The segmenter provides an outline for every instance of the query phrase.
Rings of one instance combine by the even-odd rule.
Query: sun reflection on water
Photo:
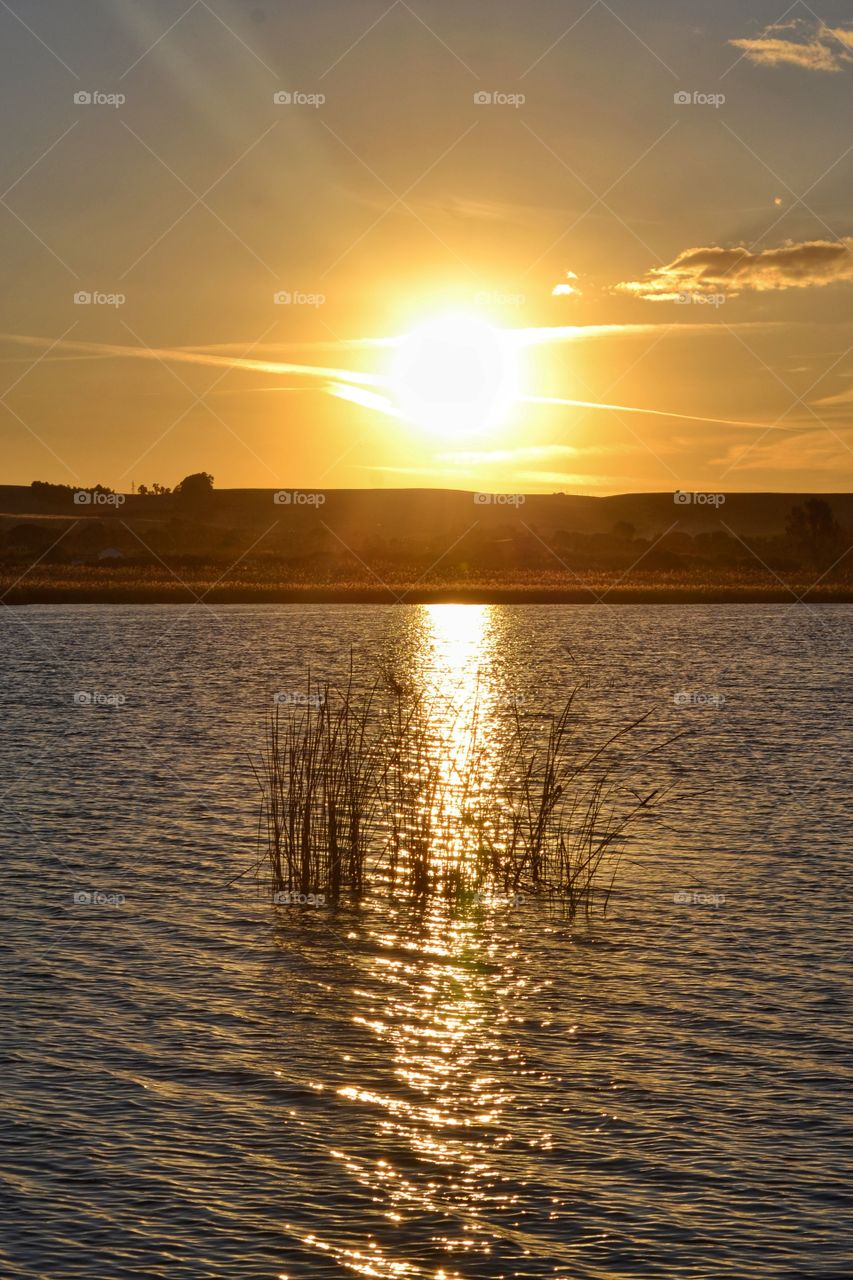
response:
[[[448,1264],[454,1257],[490,1256],[494,1242],[494,1215],[512,1220],[519,1194],[500,1173],[498,1156],[511,1139],[507,1113],[513,1102],[512,1080],[524,1070],[524,1059],[515,1041],[511,1011],[526,984],[514,962],[519,954],[513,938],[495,936],[495,918],[482,901],[466,907],[435,895],[418,903],[409,898],[389,907],[371,933],[367,980],[359,986],[361,1010],[352,1020],[373,1038],[374,1054],[388,1065],[383,1082],[354,1078],[338,1088],[338,1096],[353,1108],[353,1116],[370,1122],[380,1153],[368,1157],[361,1142],[332,1153],[352,1179],[382,1205],[389,1232],[384,1248],[373,1238],[368,1247],[332,1249],[340,1266],[357,1274],[384,1277],[407,1275],[455,1280],[465,1274]],[[419,609],[412,658],[414,673],[438,695],[429,704],[447,783],[473,762],[466,759],[472,718],[478,717],[485,742],[496,725],[497,696],[489,669],[496,628],[491,607],[438,605]],[[401,1241],[416,1226],[421,1242],[413,1261]],[[488,781],[489,749],[476,760],[480,782]],[[445,846],[435,856],[461,855],[462,850]]]
[[[495,643],[495,619],[493,607],[485,605],[425,605],[418,613],[413,675],[429,690],[426,732],[430,744],[431,766],[435,775],[430,786],[424,788],[424,806],[429,809],[432,865],[452,876],[453,870],[473,861],[477,843],[477,823],[482,798],[496,772],[498,728],[492,666]]]
[[[363,1019],[388,1063],[389,1078],[383,1090],[355,1083],[341,1087],[338,1095],[372,1117],[378,1139],[387,1153],[373,1160],[360,1150],[335,1152],[346,1172],[383,1204],[389,1227],[388,1254],[372,1249],[369,1264],[377,1270],[360,1270],[364,1260],[339,1256],[339,1260],[357,1273],[384,1276],[408,1274],[454,1278],[462,1274],[453,1267],[422,1266],[424,1251],[436,1258],[490,1253],[493,1229],[485,1217],[512,1208],[514,1194],[503,1191],[495,1158],[509,1138],[505,1113],[513,1098],[508,1084],[518,1067],[503,1040],[509,1021],[505,999],[513,994],[482,955],[482,925],[477,919],[451,919],[447,904],[436,902],[414,922],[399,920],[375,937],[379,949],[372,965],[372,1013]],[[402,1229],[431,1224],[412,1271],[402,1268],[392,1243],[395,1225]],[[409,951],[409,961],[383,957],[383,951],[395,954],[402,943]]]
[[[423,798],[423,823],[413,822],[424,839],[434,876],[430,892],[412,891],[411,880],[384,879],[345,917],[343,906],[328,930],[317,916],[316,932],[299,935],[317,969],[315,988],[331,1005],[334,1033],[317,1045],[311,1092],[334,1117],[333,1139],[323,1124],[317,1132],[323,1157],[337,1166],[331,1185],[343,1186],[348,1213],[300,1240],[326,1274],[419,1280],[456,1280],[495,1275],[495,1259],[511,1257],[522,1267],[530,1252],[528,1179],[531,1152],[550,1143],[539,1111],[523,1098],[547,1103],[556,1078],[525,1054],[525,1008],[551,985],[552,977],[529,970],[524,908],[494,894],[482,880],[483,893],[452,879],[460,864],[474,858],[482,832],[469,814],[477,812],[478,788],[487,792],[500,765],[501,739],[511,695],[497,666],[506,641],[498,611],[488,606],[437,605],[408,610],[393,652],[392,677],[427,689],[417,740],[424,753],[413,772],[413,794]],[[414,837],[408,827],[403,833],[410,855]],[[477,747],[471,751],[471,725],[477,725]]]
[[[494,645],[494,608],[488,605],[439,604],[422,606],[417,624],[420,635],[421,659],[425,671],[442,682],[449,692],[457,684],[472,695],[476,688],[477,678]]]

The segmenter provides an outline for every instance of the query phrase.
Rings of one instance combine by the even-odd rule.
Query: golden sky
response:
[[[211,470],[218,485],[317,488],[412,485],[595,493],[677,489],[830,491],[849,488],[853,417],[853,153],[847,124],[853,73],[853,22],[847,5],[796,6],[780,21],[776,4],[686,4],[681,0],[456,3],[362,0],[286,6],[254,0],[132,0],[82,8],[55,0],[14,0],[0,11],[3,278],[0,356],[0,482],[174,483],[190,470]]]

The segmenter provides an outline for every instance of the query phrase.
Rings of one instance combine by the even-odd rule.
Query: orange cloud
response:
[[[651,301],[678,301],[692,294],[703,295],[715,291],[732,295],[745,291],[761,292],[794,288],[820,287],[839,282],[853,282],[853,236],[837,241],[822,240],[798,243],[790,241],[779,247],[755,252],[744,246],[727,248],[718,246],[699,247],[683,250],[670,264],[650,270],[641,281],[623,282],[616,286],[618,291]]]
[[[744,56],[756,65],[775,67],[794,66],[817,72],[837,73],[853,62],[853,28],[831,28],[819,20],[797,19],[770,25],[756,37],[729,40],[730,45],[743,51]]]

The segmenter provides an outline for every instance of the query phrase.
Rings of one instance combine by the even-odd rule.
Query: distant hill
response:
[[[502,495],[450,490],[211,490],[208,483],[187,494],[117,495],[101,488],[78,494],[64,486],[0,486],[0,601],[7,603],[193,600],[200,594],[224,602],[452,600],[501,601],[730,601],[853,600],[853,495],[757,494]]]
[[[730,493],[719,506],[703,501],[676,502],[672,492],[615,495],[598,497],[565,494],[525,495],[510,504],[500,495],[484,495],[488,500],[479,502],[470,490],[416,489],[337,489],[291,491],[291,503],[275,504],[273,489],[215,489],[209,509],[194,514],[194,518],[212,526],[265,526],[276,520],[283,530],[310,529],[324,522],[346,537],[347,530],[365,536],[414,540],[452,537],[464,533],[474,522],[481,531],[529,527],[541,535],[559,533],[610,534],[617,524],[631,526],[639,538],[656,538],[676,522],[679,531],[692,535],[728,528],[743,536],[772,537],[782,535],[790,510],[813,496],[805,493]],[[72,499],[58,503],[35,499],[29,486],[0,486],[0,517],[38,520],[66,515],[78,520],[166,520],[180,513],[173,495],[152,498],[127,494],[121,507],[74,505]],[[841,527],[853,528],[853,493],[817,494],[828,504]],[[317,493],[323,501],[315,504],[307,499]]]

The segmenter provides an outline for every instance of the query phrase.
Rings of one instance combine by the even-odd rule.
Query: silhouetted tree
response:
[[[8,532],[6,541],[8,549],[12,552],[19,552],[32,553],[45,550],[50,544],[53,538],[50,532],[41,526],[31,523],[21,523],[11,528]]]
[[[801,506],[793,507],[786,523],[786,534],[806,559],[817,566],[837,554],[842,540],[841,528],[835,520],[830,505],[821,498],[811,497]]]
[[[71,504],[74,492],[74,486],[40,481],[32,481],[31,486],[33,497],[48,503]]]
[[[101,520],[89,520],[83,522],[72,535],[72,545],[77,549],[88,552],[98,551],[109,545],[112,537]]]
[[[114,494],[114,490],[109,487],[98,484],[93,486],[85,485],[77,485],[73,486],[39,481],[32,481],[30,487],[34,498],[46,503],[66,505],[72,503],[74,494],[81,489],[97,494],[110,495]]]
[[[635,527],[632,523],[622,520],[615,522],[612,528],[612,533],[615,538],[627,541],[633,541],[636,535],[636,531]]]
[[[199,472],[185,477],[175,489],[175,494],[181,507],[191,511],[203,510],[210,506],[213,494],[213,476],[205,472]]]

